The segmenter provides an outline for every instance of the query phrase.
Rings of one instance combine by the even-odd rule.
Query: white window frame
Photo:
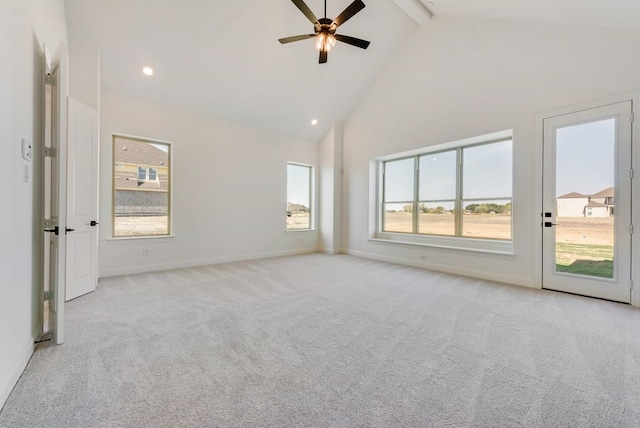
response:
[[[485,238],[473,238],[460,236],[463,212],[462,208],[462,184],[460,174],[456,178],[456,209],[455,214],[456,236],[449,236],[418,234],[414,224],[414,233],[392,232],[383,232],[384,186],[384,162],[398,160],[415,157],[414,162],[419,162],[420,156],[456,150],[458,163],[462,149],[504,141],[513,140],[513,129],[498,132],[396,154],[374,158],[370,160],[369,189],[370,193],[368,239],[374,241],[415,246],[420,246],[512,255],[514,246],[513,242],[514,206],[515,205],[513,191],[511,197],[511,240],[504,240]],[[418,217],[416,204],[425,201],[418,201],[417,186],[414,190],[414,217]],[[480,200],[496,200],[507,199],[503,196],[492,199],[487,197]],[[470,199],[464,199],[465,202],[474,202]],[[512,166],[513,164],[513,145],[512,147]],[[458,172],[463,166],[459,164]],[[511,179],[513,183],[513,171]]]
[[[313,165],[303,163],[287,161],[287,170],[288,172],[288,166],[294,166],[305,167],[309,169],[309,228],[289,229],[285,218],[285,230],[287,233],[306,232],[315,231],[315,184],[315,169]],[[287,172],[287,180],[286,182],[288,188],[288,183],[289,177]],[[288,189],[287,191],[287,201],[288,199]],[[285,211],[286,213],[286,206]]]
[[[173,147],[172,142],[161,140],[135,136],[125,134],[113,133],[111,142],[112,160],[111,201],[112,199],[111,214],[111,235],[108,241],[110,244],[117,243],[135,242],[137,240],[161,240],[174,237],[172,219],[173,221],[173,164],[174,160]],[[169,166],[167,170],[168,174],[167,181],[168,179],[167,212],[168,232],[165,234],[152,234],[126,235],[115,235],[115,220],[116,190],[115,182],[116,176],[116,170],[122,168],[123,164],[115,161],[115,143],[116,139],[124,139],[153,144],[160,144],[168,147],[168,158]],[[139,171],[141,167],[145,169],[146,181],[148,180],[149,167],[143,167],[139,165],[135,174],[139,180]],[[159,180],[159,176],[156,169],[157,182]]]

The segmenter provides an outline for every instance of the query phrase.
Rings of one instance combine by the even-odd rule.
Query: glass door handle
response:
[[[544,222],[544,227],[551,227],[557,225],[556,223],[548,222]]]

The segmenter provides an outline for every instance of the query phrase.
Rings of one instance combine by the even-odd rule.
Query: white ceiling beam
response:
[[[432,14],[424,5],[420,0],[393,0],[399,7],[419,25],[421,26],[429,22],[432,18]]]

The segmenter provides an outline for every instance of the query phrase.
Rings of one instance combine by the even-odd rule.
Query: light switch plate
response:
[[[33,157],[33,151],[31,143],[27,140],[26,139],[22,139],[22,158],[28,161],[31,161]]]

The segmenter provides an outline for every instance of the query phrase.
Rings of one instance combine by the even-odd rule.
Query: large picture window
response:
[[[472,143],[449,144],[405,156],[390,157],[381,161],[381,195],[379,232],[410,235],[512,241],[512,136],[482,140],[475,139]]]
[[[164,142],[114,135],[113,144],[113,237],[133,237],[170,235],[170,221],[171,177],[170,173],[171,159],[171,145]]]
[[[307,165],[288,163],[287,168],[287,230],[309,230],[313,228],[312,217],[312,182],[313,184],[312,175],[313,168]]]

